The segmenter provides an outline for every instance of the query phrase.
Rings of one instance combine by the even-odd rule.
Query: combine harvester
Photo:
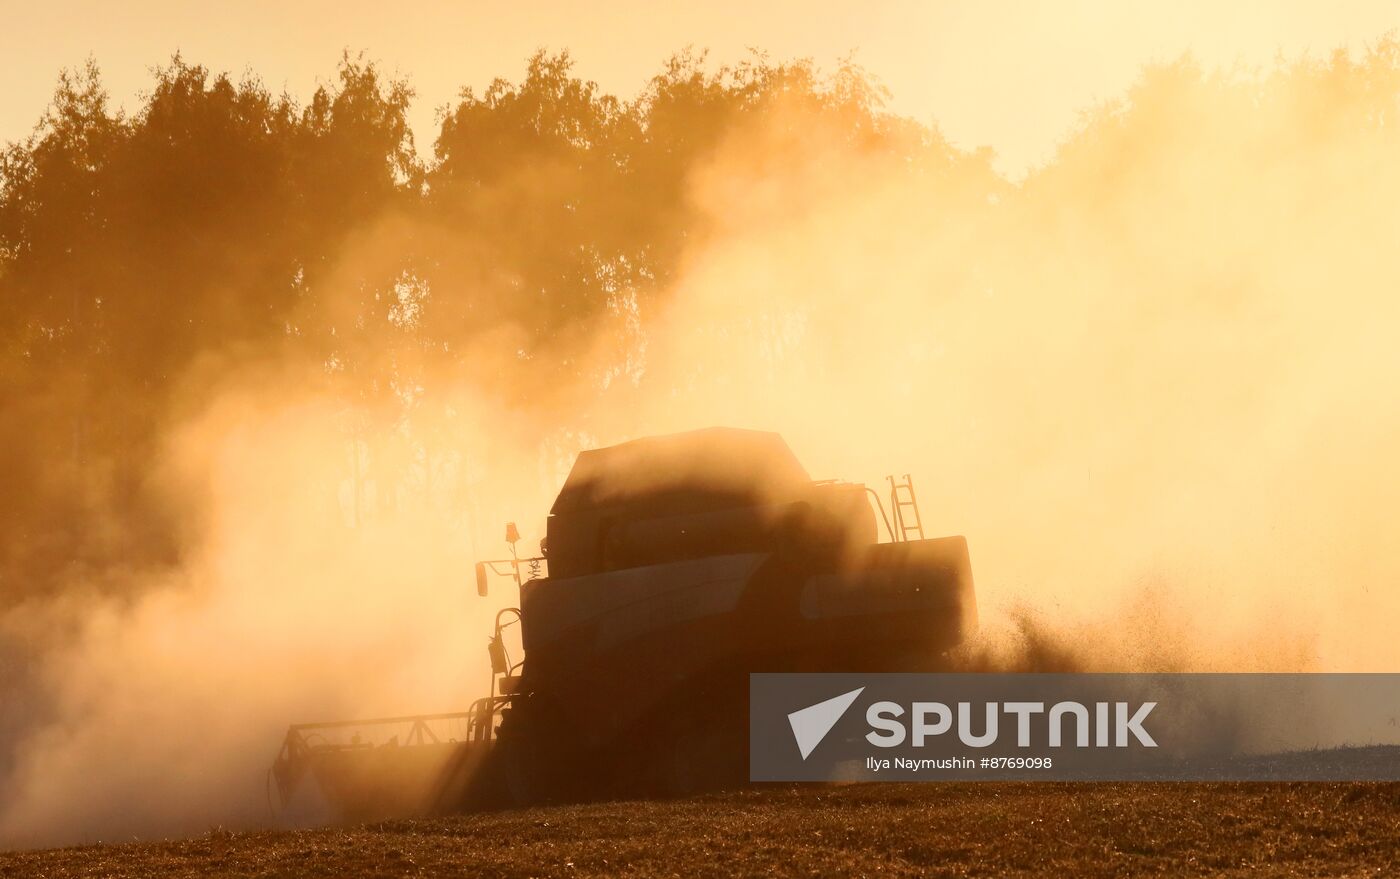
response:
[[[312,787],[340,820],[357,820],[559,800],[682,794],[746,782],[748,673],[754,672],[896,672],[930,670],[977,626],[967,542],[962,537],[924,538],[912,480],[890,478],[885,498],[863,484],[812,480],[779,435],[718,428],[638,440],[580,454],[551,510],[539,557],[518,558],[515,524],[506,527],[512,558],[477,563],[477,588],[485,597],[491,576],[511,577],[519,589],[519,605],[498,612],[488,646],[492,670],[489,694],[460,713],[291,726],[270,774],[285,808]],[[511,660],[505,635],[516,625],[525,658]]]

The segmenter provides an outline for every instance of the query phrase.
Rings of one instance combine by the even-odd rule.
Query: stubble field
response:
[[[1281,876],[1400,876],[1400,784],[1234,784],[1138,783],[1134,784],[952,783],[763,788],[666,802],[612,802],[309,830],[230,833],[216,829],[190,840],[109,844],[44,851],[0,853],[0,877],[268,876],[315,877],[485,876],[490,877],[618,875],[658,876],[813,875],[908,876],[1154,875]]]

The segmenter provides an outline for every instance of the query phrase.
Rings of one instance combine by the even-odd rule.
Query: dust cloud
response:
[[[270,819],[266,772],[288,722],[459,710],[486,687],[485,624],[471,580],[472,545],[455,520],[419,503],[392,517],[353,524],[345,461],[326,450],[355,451],[344,439],[342,410],[267,383],[222,393],[208,411],[170,436],[168,479],[199,499],[207,537],[180,572],[148,587],[135,602],[87,597],[77,631],[41,660],[49,721],[20,743],[0,819],[7,842],[103,841],[267,823]],[[10,633],[35,639],[51,633],[36,619],[10,614]]]
[[[1289,68],[1259,79],[1204,76],[1186,62],[1148,72],[1123,102],[1092,113],[1055,162],[1012,191],[988,193],[847,151],[823,151],[818,137],[803,161],[764,166],[765,134],[737,137],[696,185],[726,234],[693,260],[648,355],[679,397],[644,401],[640,421],[658,430],[716,421],[780,429],[814,475],[879,480],[884,473],[915,473],[927,529],[968,535],[982,608],[1023,607],[1093,631],[1092,641],[1147,656],[1175,653],[1196,667],[1387,671],[1399,657],[1384,621],[1400,610],[1400,553],[1386,531],[1400,488],[1400,465],[1391,452],[1400,429],[1400,361],[1392,341],[1400,306],[1391,294],[1399,268],[1392,254],[1400,173],[1392,160],[1395,95],[1376,79]],[[1184,624],[1164,629],[1152,615],[1120,613],[1133,603],[1170,609]]]
[[[185,502],[197,544],[179,569],[125,598],[70,592],[6,612],[2,629],[34,671],[17,701],[37,718],[17,735],[0,801],[0,843],[16,845],[119,840],[266,822],[265,773],[288,721],[458,709],[485,692],[488,619],[510,597],[475,598],[470,563],[505,552],[499,526],[514,519],[533,541],[574,451],[656,433],[721,424],[780,431],[812,474],[881,484],[885,473],[914,474],[927,534],[968,536],[986,635],[964,661],[975,667],[1177,670],[1393,670],[1398,657],[1388,622],[1400,616],[1400,553],[1390,524],[1400,496],[1400,356],[1396,352],[1400,167],[1395,163],[1397,83],[1374,61],[1335,69],[1304,61],[1252,76],[1225,77],[1181,63],[1151,70],[1119,102],[1090,110],[1053,162],[1016,185],[995,177],[987,154],[958,154],[923,163],[891,158],[782,105],[734,126],[686,184],[707,230],[688,244],[678,277],[658,304],[638,311],[625,337],[603,332],[576,342],[590,385],[533,375],[538,392],[506,405],[485,386],[491,375],[534,368],[524,359],[482,366],[478,383],[423,372],[413,392],[452,414],[376,435],[423,476],[411,495],[361,471],[363,411],[317,391],[313,366],[271,359],[186,394],[182,417],[164,439],[160,481]],[[386,259],[411,231],[395,216],[370,227],[351,259]],[[585,417],[559,424],[559,399],[592,399]]]

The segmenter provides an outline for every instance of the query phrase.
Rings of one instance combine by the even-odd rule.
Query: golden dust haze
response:
[[[1019,618],[1087,644],[1085,664],[1112,668],[1394,670],[1400,555],[1391,524],[1400,498],[1400,298],[1400,163],[1400,45],[1388,40],[1348,55],[1282,60],[1259,72],[1223,72],[1185,60],[1142,68],[1125,92],[1092,107],[1041,168],[1011,180],[985,152],[959,150],[925,126],[879,111],[878,94],[845,96],[818,111],[802,88],[777,89],[725,123],[679,178],[687,225],[665,278],[608,274],[598,318],[562,321],[545,344],[533,324],[552,315],[506,301],[526,294],[496,257],[497,234],[526,242],[556,220],[513,207],[577,183],[570,170],[541,159],[472,189],[470,208],[425,218],[395,201],[361,218],[326,259],[315,313],[356,346],[323,357],[284,343],[229,352],[209,343],[170,376],[144,478],[167,503],[180,552],[163,568],[107,560],[0,606],[6,674],[23,712],[4,719],[15,743],[1,765],[0,842],[15,845],[119,839],[266,823],[265,774],[288,721],[459,709],[486,690],[488,621],[513,595],[474,596],[470,563],[502,554],[505,520],[538,540],[549,504],[577,450],[646,435],[719,424],[781,431],[814,477],[881,482],[885,473],[914,474],[928,533],[968,536],[987,639],[1014,639]],[[403,341],[450,314],[431,310],[448,288],[465,290],[485,329],[452,350]],[[855,73],[829,70],[810,87],[824,96],[871,87]],[[401,259],[441,246],[438,287]],[[89,524],[118,534],[131,524],[111,515]],[[629,194],[609,191],[603,207],[623,213]],[[367,322],[359,308],[372,299],[384,319]],[[361,278],[398,278],[370,294]],[[286,326],[310,326],[294,308]]]

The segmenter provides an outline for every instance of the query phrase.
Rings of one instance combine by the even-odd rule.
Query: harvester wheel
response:
[[[538,762],[519,743],[513,744],[502,743],[499,747],[499,757],[498,768],[502,794],[507,804],[514,806],[526,806],[542,802],[546,797],[543,781],[540,777]]]
[[[567,729],[565,724],[545,722],[549,714],[545,704],[534,701],[516,709],[508,724],[504,719],[494,753],[498,789],[506,804],[520,806],[536,804],[572,796],[579,769],[570,759],[570,755],[548,736],[549,731]]]
[[[741,786],[747,778],[747,736],[742,720],[746,715],[723,710],[690,715],[688,723],[679,726],[656,763],[659,773],[657,791],[665,796],[686,796],[704,792]]]

